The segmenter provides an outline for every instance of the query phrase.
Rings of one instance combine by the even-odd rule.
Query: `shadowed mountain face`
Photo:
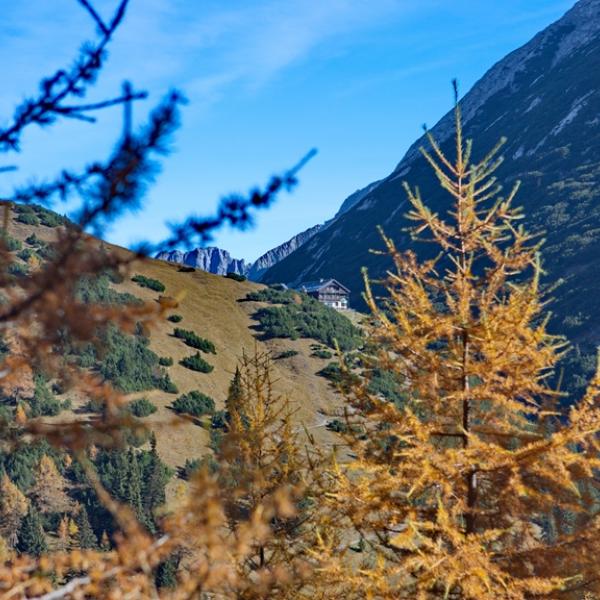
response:
[[[256,281],[261,281],[262,277],[266,271],[289,255],[309,240],[322,228],[320,224],[298,234],[286,242],[267,252],[257,259],[251,266],[248,272],[249,279]]]
[[[505,161],[497,173],[506,190],[518,179],[523,183],[515,204],[524,206],[528,229],[545,233],[543,256],[548,281],[564,280],[555,292],[553,328],[580,342],[600,342],[600,193],[600,0],[581,0],[561,19],[534,37],[529,43],[510,54],[490,69],[465,97],[462,104],[466,135],[474,139],[474,160],[480,160],[503,135],[509,139],[504,149]],[[383,248],[375,227],[380,224],[401,248],[414,247],[423,258],[433,251],[426,245],[415,245],[402,230],[409,225],[405,217],[408,208],[402,181],[419,186],[424,200],[434,211],[445,212],[449,206],[449,197],[440,187],[418,149],[427,142],[423,137],[413,145],[391,175],[367,187],[360,200],[330,223],[299,249],[267,271],[262,281],[291,283],[303,280],[334,277],[352,289],[352,302],[360,307],[361,267],[366,266],[372,276],[381,275],[389,265],[368,250]],[[450,112],[431,130],[445,152],[453,158],[453,117]]]

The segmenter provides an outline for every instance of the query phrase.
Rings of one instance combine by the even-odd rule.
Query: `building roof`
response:
[[[297,290],[307,292],[307,293],[320,291],[323,288],[333,283],[349,294],[350,290],[338,281],[332,278],[327,279],[322,279],[317,281],[313,281],[303,282],[295,286]]]

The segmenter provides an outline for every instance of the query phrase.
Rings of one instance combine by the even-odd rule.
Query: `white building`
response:
[[[322,279],[318,281],[306,282],[299,284],[296,289],[305,293],[326,305],[339,310],[348,310],[350,290],[334,279],[330,279]]]

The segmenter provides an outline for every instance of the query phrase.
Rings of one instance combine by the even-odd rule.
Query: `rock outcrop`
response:
[[[159,252],[155,258],[166,261],[179,263],[206,271],[212,273],[222,275],[232,272],[246,276],[249,266],[243,259],[238,259],[232,258],[229,252],[215,247],[207,247],[205,248],[197,248],[188,252],[182,252],[178,250]]]
[[[317,225],[295,236],[289,240],[264,254],[253,263],[240,259],[232,258],[228,251],[215,247],[197,248],[187,252],[176,250],[159,252],[155,257],[156,259],[183,264],[212,273],[222,275],[232,272],[245,276],[254,281],[260,281],[263,274],[271,267],[297,249],[309,240],[321,229],[323,225]]]

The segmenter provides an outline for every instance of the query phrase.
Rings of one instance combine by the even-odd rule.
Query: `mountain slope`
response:
[[[247,274],[249,279],[253,281],[260,281],[265,272],[270,268],[288,256],[312,238],[321,229],[322,225],[316,225],[298,234],[286,242],[270,250],[258,258],[251,266]]]
[[[251,282],[240,282],[201,271],[190,273],[179,273],[177,266],[159,261],[148,260],[135,265],[132,271],[158,280],[165,284],[169,295],[184,296],[175,312],[184,318],[177,326],[194,331],[215,343],[217,354],[206,358],[216,368],[209,374],[197,373],[179,365],[180,360],[194,351],[172,335],[174,325],[166,320],[160,323],[151,331],[150,346],[159,356],[168,356],[174,358],[174,365],[168,368],[169,374],[182,394],[196,388],[214,398],[218,409],[222,408],[237,362],[243,351],[252,353],[256,345],[259,350],[270,350],[274,357],[287,350],[296,350],[298,354],[288,359],[273,362],[278,391],[287,396],[298,407],[297,420],[307,426],[320,442],[325,443],[332,438],[322,425],[328,420],[322,414],[333,412],[341,400],[324,379],[316,374],[329,362],[311,356],[310,340],[274,340],[262,341],[257,339],[253,315],[263,303],[241,302],[249,292],[260,288]],[[197,457],[208,452],[209,432],[191,422],[183,422],[175,429],[157,430],[159,453],[169,465],[181,467],[187,458]],[[173,414],[169,407],[176,396],[156,390],[142,395],[151,399],[160,409],[148,419],[151,426],[166,421]],[[157,293],[139,287],[129,280],[116,286],[118,290],[132,293],[150,302],[157,297]]]
[[[600,342],[600,321],[595,317],[600,291],[600,68],[600,0],[581,0],[561,19],[537,35],[526,45],[510,54],[488,71],[462,101],[466,135],[475,139],[474,159],[482,157],[503,135],[509,138],[504,150],[505,162],[497,174],[507,189],[518,179],[522,181],[517,203],[524,206],[529,229],[545,232],[546,241],[543,256],[549,280],[564,279],[564,284],[555,292],[554,327],[580,341]],[[383,247],[375,228],[380,224],[402,249],[414,246],[403,231],[408,224],[404,216],[407,209],[403,181],[419,186],[426,202],[436,211],[444,212],[449,204],[445,193],[438,188],[430,169],[417,150],[426,141],[422,138],[412,146],[392,174],[373,185],[363,198],[301,248],[270,269],[262,279],[267,282],[289,282],[333,276],[351,288],[354,305],[360,304],[361,279],[360,268],[365,265],[373,276],[381,274],[388,265],[382,258],[369,253],[369,249]],[[452,156],[452,114],[447,114],[432,130],[444,150]],[[419,246],[418,253],[427,255],[428,247]]]

